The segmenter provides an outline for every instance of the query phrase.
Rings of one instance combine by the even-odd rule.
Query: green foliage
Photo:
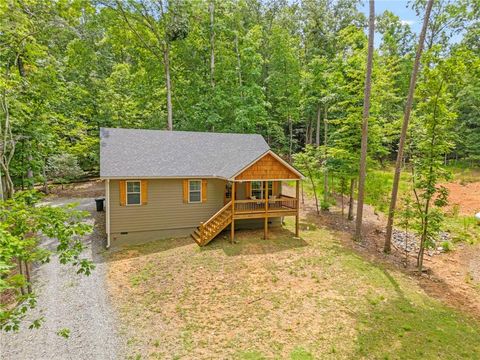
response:
[[[105,1],[101,4],[87,1],[54,2],[6,0],[0,7],[0,87],[8,105],[12,137],[2,148],[14,155],[7,166],[15,186],[28,187],[41,180],[49,158],[66,154],[76,157],[80,168],[89,173],[98,171],[98,130],[99,126],[162,129],[166,127],[167,108],[164,52],[168,44],[173,110],[173,126],[178,130],[261,133],[273,149],[288,157],[314,142],[348,153],[353,163],[358,161],[366,52],[365,17],[358,9],[359,1],[353,0],[335,2],[310,0],[300,2],[224,1],[215,2],[214,21],[210,23],[209,1],[188,1],[176,0],[158,4],[143,0]],[[466,0],[453,5],[443,0],[436,3],[427,45],[446,60],[455,58],[456,76],[446,79],[456,120],[453,128],[457,134],[447,156],[477,162],[480,157],[478,115],[479,84],[478,9]],[[408,85],[416,39],[409,26],[393,13],[387,11],[377,16],[377,28],[382,37],[375,51],[369,141],[369,168],[374,167],[377,161],[384,165],[395,156],[400,124]],[[452,45],[448,40],[460,28],[464,29],[461,41]],[[344,163],[345,155],[329,157],[334,168],[339,158]],[[410,5],[421,12],[424,2],[417,0]],[[4,125],[7,115],[2,107],[0,114]],[[210,63],[213,49],[214,64]]]
[[[61,328],[63,329],[58,330],[56,334],[59,336],[64,337],[62,338],[68,339],[70,336],[70,329],[66,328]]]
[[[82,257],[84,245],[80,237],[91,231],[91,226],[83,222],[87,212],[75,210],[75,204],[62,207],[54,207],[46,205],[40,203],[41,197],[37,191],[17,192],[14,197],[6,201],[0,202],[0,217],[3,221],[0,225],[0,294],[10,294],[11,302],[0,304],[0,330],[18,330],[20,323],[26,315],[27,311],[36,306],[36,296],[31,287],[28,268],[34,263],[44,263],[49,261],[52,252],[41,246],[41,238],[45,236],[57,240],[58,244],[55,250],[61,264],[70,264],[76,268],[78,273],[89,275],[94,268],[92,261]],[[34,319],[29,328],[36,328],[40,326],[43,319]]]
[[[71,154],[66,153],[62,154],[55,155],[49,158],[47,163],[46,172],[50,179],[62,183],[62,184],[70,182],[81,177],[85,172],[81,169],[75,156]]]

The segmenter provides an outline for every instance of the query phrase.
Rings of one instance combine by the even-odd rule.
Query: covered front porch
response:
[[[268,239],[268,234],[269,218],[276,218],[288,216],[295,216],[295,235],[299,237],[299,180],[295,180],[296,196],[294,197],[288,196],[281,193],[275,195],[271,189],[269,192],[269,185],[274,182],[281,182],[277,179],[270,179],[262,181],[255,180],[248,183],[247,188],[254,186],[259,182],[263,189],[261,198],[250,194],[248,199],[236,199],[236,194],[235,187],[239,186],[245,183],[244,181],[236,181],[232,182],[232,197],[228,204],[231,209],[232,218],[231,227],[231,241],[234,241],[235,231],[235,220],[248,219],[264,219],[264,238]],[[280,185],[280,189],[284,186]]]
[[[201,247],[209,242],[224,229],[230,225],[230,236],[232,243],[235,237],[236,223],[248,219],[263,219],[264,239],[268,239],[269,220],[289,216],[295,216],[295,236],[299,237],[299,184],[303,175],[273,152],[269,151],[227,180],[224,198],[224,206],[206,221],[201,223],[191,236]],[[295,196],[289,196],[281,191],[287,182],[295,187]]]
[[[268,235],[269,218],[291,216],[295,216],[295,236],[299,237],[299,185],[303,175],[273,152],[269,152],[236,175],[232,180],[231,203],[232,220],[231,227],[231,239],[233,242],[235,235],[235,220],[242,219],[264,219],[264,238],[267,239]],[[295,184],[295,197],[289,196],[281,192],[287,182]],[[235,198],[238,194],[236,187],[244,185],[245,198],[241,199]]]

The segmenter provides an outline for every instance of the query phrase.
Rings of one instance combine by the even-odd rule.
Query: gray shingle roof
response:
[[[229,179],[239,171],[268,151],[269,147],[261,135],[172,131],[107,128],[100,128],[100,176],[105,178],[112,177],[203,177],[217,177]]]

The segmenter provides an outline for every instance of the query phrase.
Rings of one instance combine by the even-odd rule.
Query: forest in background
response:
[[[284,1],[280,0],[196,1],[180,0],[158,1],[108,0],[96,1],[74,0],[66,1],[8,0],[0,4],[0,37],[1,137],[0,154],[4,194],[15,188],[28,188],[35,183],[98,172],[99,127],[115,127],[249,133],[261,133],[272,148],[290,160],[308,144],[321,145],[329,149],[328,162],[333,171],[346,172],[355,177],[359,155],[367,47],[367,17],[359,10],[360,2],[355,0],[318,0]],[[437,130],[444,138],[444,160],[467,160],[471,165],[480,161],[480,26],[478,20],[479,2],[475,0],[448,1],[438,0],[434,4],[427,34],[405,157],[408,161],[425,132],[425,119],[433,114],[445,120]],[[369,166],[384,165],[395,159],[401,123],[418,36],[393,12],[376,13],[376,32],[379,39],[374,53],[369,138]],[[409,4],[422,18],[426,1],[416,0]]]
[[[329,209],[340,197],[343,210],[344,194],[349,197],[347,219],[354,219],[353,200],[357,197],[356,241],[362,240],[363,200],[385,212],[390,201],[384,251],[389,253],[394,212],[396,228],[419,238],[418,267],[421,273],[424,249],[452,246],[450,241],[440,243],[442,232],[453,223],[463,224],[463,229],[447,229],[452,236],[464,242],[478,237],[467,232],[466,218],[445,212],[449,194],[444,182],[449,180],[448,162],[472,168],[480,164],[480,0],[412,0],[409,4],[424,21],[420,37],[407,23],[392,12],[375,13],[374,2],[370,1],[369,19],[360,11],[361,3],[356,0],[159,0],[155,1],[139,0],[9,0],[0,2],[0,219],[0,330],[17,330],[28,309],[35,307],[36,297],[30,282],[31,264],[48,262],[52,253],[41,246],[42,235],[59,240],[56,252],[62,264],[72,264],[79,273],[90,274],[95,265],[81,254],[85,248],[81,238],[93,229],[83,221],[88,214],[75,209],[75,203],[65,207],[41,206],[42,193],[28,190],[41,183],[48,194],[48,181],[66,183],[80,177],[99,175],[99,127],[254,133],[262,134],[271,147],[307,175],[301,190],[314,196],[317,213]],[[391,166],[397,158],[391,198],[387,195],[391,184]],[[414,94],[411,120],[407,115],[410,108],[407,94]],[[44,319],[35,319],[29,327],[38,328]],[[399,146],[406,138],[405,151]],[[400,169],[405,170],[400,183]]]

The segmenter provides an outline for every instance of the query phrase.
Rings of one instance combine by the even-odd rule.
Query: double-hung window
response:
[[[265,197],[264,192],[264,182],[260,181],[253,181],[251,184],[251,196],[256,198],[257,199],[262,199]],[[273,183],[272,181],[268,181],[268,196],[274,195],[273,194]]]
[[[202,181],[200,180],[189,180],[189,195],[188,202],[191,203],[201,203],[202,197],[201,190],[202,192]]]
[[[263,197],[263,182],[259,181],[253,181],[251,184],[251,196],[256,198],[257,199],[262,199]]]
[[[141,205],[141,182],[139,181],[127,181],[126,184],[127,189],[126,190],[126,204],[129,205]]]

